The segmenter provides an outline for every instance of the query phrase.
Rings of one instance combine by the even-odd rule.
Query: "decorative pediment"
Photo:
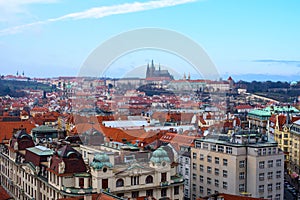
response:
[[[22,167],[27,174],[35,175],[36,173],[36,171],[31,167],[33,166],[26,165],[22,166]]]

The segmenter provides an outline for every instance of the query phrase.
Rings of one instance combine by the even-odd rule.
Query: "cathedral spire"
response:
[[[151,66],[153,68],[155,68],[153,59],[152,61]]]
[[[150,73],[149,62],[147,65],[146,76],[146,78],[150,77]]]

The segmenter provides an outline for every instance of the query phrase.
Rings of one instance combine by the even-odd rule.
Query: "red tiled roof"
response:
[[[49,110],[47,108],[43,107],[35,107],[30,111],[33,112],[46,112]]]
[[[4,138],[8,139],[12,138],[13,133],[15,129],[26,129],[27,133],[31,132],[32,129],[36,126],[29,121],[12,121],[8,122],[4,121],[0,121],[0,141],[1,143]]]
[[[201,136],[190,136],[184,135],[173,133],[167,133],[161,137],[160,140],[160,141],[174,144],[178,144],[180,146],[193,146],[193,141]]]
[[[0,187],[0,200],[4,200],[13,199],[6,191],[1,185]]]
[[[252,109],[253,107],[249,105],[238,105],[234,108],[239,109]]]

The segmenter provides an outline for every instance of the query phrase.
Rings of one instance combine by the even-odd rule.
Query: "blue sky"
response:
[[[299,23],[300,15],[297,9],[300,7],[300,1],[296,0],[197,0],[164,0],[156,1],[142,0],[138,1],[124,0],[87,0],[83,1],[77,0],[0,0],[0,74],[13,74],[24,71],[29,77],[51,77],[63,75],[76,76],[88,55],[103,42],[116,35],[130,30],[148,27],[168,29],[181,33],[192,39],[204,49],[214,63],[222,77],[232,76],[236,79],[262,80],[267,79],[292,81],[300,79],[300,28]],[[189,65],[189,64],[179,59],[156,50],[152,51],[136,52],[118,59],[111,67],[112,76],[122,76],[122,69],[129,69],[144,65],[152,59],[164,66],[176,69],[179,74],[191,73],[193,78],[198,78]]]

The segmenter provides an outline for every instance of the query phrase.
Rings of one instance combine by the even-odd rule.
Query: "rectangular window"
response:
[[[196,153],[193,153],[193,159],[196,159],[197,155]]]
[[[219,157],[215,157],[215,164],[219,164]]]
[[[226,153],[228,154],[232,154],[232,147],[226,147]]]
[[[200,171],[204,172],[202,171],[204,171],[204,166],[202,165],[200,165]]]
[[[228,160],[227,159],[223,159],[223,165],[226,166],[228,165]]]
[[[259,185],[259,192],[262,193],[264,192],[264,185]]]
[[[138,198],[139,196],[139,191],[134,191],[136,192],[132,192],[131,195],[132,198]]]
[[[281,178],[281,171],[276,171],[276,178]]]
[[[272,168],[273,166],[273,160],[268,160],[268,168]]]
[[[197,170],[195,169],[197,169],[196,164],[196,163],[191,164],[193,165],[193,169]]]
[[[271,153],[276,154],[276,148],[274,146],[273,151],[273,152]]]
[[[245,160],[241,160],[240,162],[239,160],[239,166],[240,168],[244,168],[245,166]]]
[[[211,151],[216,151],[216,145],[211,144]]]
[[[261,157],[261,149],[258,149],[257,153],[259,157],[260,155]]]
[[[281,188],[281,182],[277,182],[276,185],[276,190],[280,190]]]
[[[193,184],[192,186],[192,190],[195,191],[196,191],[196,184]]]
[[[132,176],[131,179],[131,185],[139,185],[139,176]],[[107,189],[108,187],[108,182],[107,184]],[[162,182],[164,182],[163,180]],[[162,174],[163,174],[163,173],[162,172]]]
[[[185,164],[189,164],[189,159],[187,158],[185,158]]]
[[[259,168],[262,169],[264,168],[265,162],[264,161],[260,161],[259,164]]]
[[[217,168],[215,168],[215,175],[218,176],[219,174],[219,169]]]
[[[264,173],[259,173],[259,181],[264,181]]]
[[[200,154],[200,160],[204,160],[204,154]]]
[[[161,191],[161,197],[166,197],[167,195],[167,189],[165,188],[164,187]]]
[[[222,152],[223,154],[224,150],[224,146],[218,145],[218,152]]]
[[[207,162],[211,163],[212,161],[212,157],[211,156],[207,156]]]
[[[281,166],[281,159],[277,159],[276,162],[276,166],[279,167]]]
[[[276,194],[275,199],[276,200],[280,200],[281,198],[280,194]]]
[[[219,187],[219,180],[215,179],[215,187]]]
[[[193,176],[193,180],[196,180],[196,177],[197,175],[193,173],[192,178]]]
[[[264,147],[262,153],[264,155],[266,155],[266,149]]]
[[[200,193],[203,193],[204,191],[204,190],[203,186],[200,186],[199,189]]]
[[[245,172],[240,172],[239,174],[239,178],[240,180],[244,180],[245,178]]]
[[[228,174],[227,170],[223,170],[223,177],[226,178],[227,178]]]
[[[270,179],[273,179],[273,172],[268,172],[267,176],[269,180]]]
[[[82,188],[84,187],[84,178],[79,178],[79,187]]]
[[[267,188],[268,186],[268,191],[272,191],[272,184],[268,184],[268,185]]]
[[[151,188],[150,190],[146,190],[146,195],[149,196],[153,196],[153,190]],[[177,186],[174,188],[179,187]],[[180,188],[178,188],[178,189],[179,189]],[[175,194],[175,191],[174,192]],[[124,195],[123,194],[123,196],[124,196]]]
[[[223,189],[225,189],[225,191],[228,187],[228,186],[227,182],[223,182]]]
[[[201,174],[199,177],[200,182],[203,183],[204,179],[204,178]]]
[[[161,182],[166,182],[167,180],[167,173],[161,173]]]
[[[201,143],[199,142],[195,142],[196,148],[202,149],[201,148]]]
[[[211,178],[209,177],[207,177],[207,184],[211,184]]]
[[[207,173],[211,173],[212,169],[210,166],[207,166]]]
[[[208,144],[207,143],[203,143],[203,149],[208,149]]]
[[[268,155],[271,155],[272,149],[273,148],[268,148]]]
[[[244,192],[245,190],[245,184],[239,184],[239,192]]]
[[[211,193],[211,189],[209,188],[207,188],[207,195],[210,195]]]

